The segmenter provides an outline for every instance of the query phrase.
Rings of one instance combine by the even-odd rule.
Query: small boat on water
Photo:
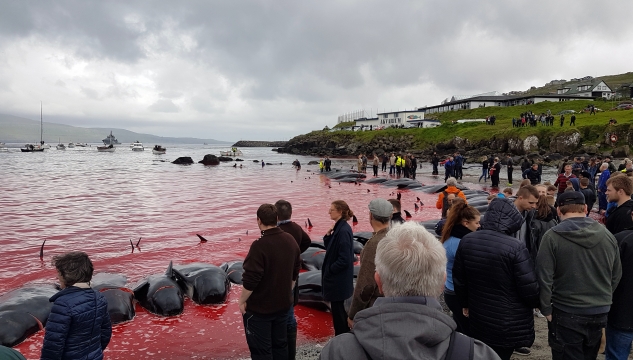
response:
[[[131,150],[134,151],[144,151],[144,149],[143,144],[137,141],[135,141],[135,142],[131,144]]]
[[[23,152],[43,152],[44,150],[44,148],[39,145],[27,144],[22,148],[20,149],[22,153]]]
[[[57,150],[66,150],[66,146],[60,141],[56,147]]]
[[[159,155],[160,154],[165,154],[166,152],[166,148],[165,148],[160,145],[155,145],[153,149],[152,148],[152,153],[155,154]]]
[[[90,146],[86,143],[76,143],[75,146],[78,147],[87,147]]]
[[[97,149],[98,152],[114,152],[115,150],[115,149],[114,145],[110,144],[111,145],[98,146]]]
[[[232,156],[234,157],[239,156],[243,156],[243,154],[240,150],[235,147],[234,147],[229,151],[220,151],[221,156]]]
[[[0,142],[0,152],[7,152],[9,151],[8,148],[7,148],[5,143]]]
[[[75,148],[75,144],[72,142],[70,142],[67,147],[70,148]]]

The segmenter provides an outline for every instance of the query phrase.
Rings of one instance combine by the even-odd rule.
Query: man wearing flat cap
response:
[[[612,301],[612,295],[621,277],[621,263],[616,239],[606,228],[591,218],[585,216],[587,209],[582,192],[573,191],[560,194],[557,199],[558,211],[561,223],[547,231],[542,239],[537,258],[537,274],[539,282],[541,311],[548,321],[548,340],[552,353],[552,359],[596,359],[599,350],[602,330],[605,326]]]
[[[391,203],[384,199],[379,198],[372,200],[369,204],[369,216],[370,224],[373,230],[373,236],[366,243],[360,255],[360,269],[357,278],[350,309],[348,312],[348,326],[353,329],[353,320],[356,313],[372,306],[376,299],[381,296],[377,285],[374,278],[376,250],[379,242],[385,237],[389,228],[390,222],[394,209]]]

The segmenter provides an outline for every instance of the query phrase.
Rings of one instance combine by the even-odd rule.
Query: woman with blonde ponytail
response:
[[[444,299],[447,305],[453,314],[453,318],[457,325],[457,331],[467,335],[468,329],[468,319],[463,315],[462,308],[454,291],[452,275],[452,269],[457,249],[460,241],[462,237],[471,232],[475,231],[479,228],[480,214],[477,209],[462,202],[454,203],[451,208],[443,228],[440,240],[446,251],[447,261],[446,278],[444,294]]]

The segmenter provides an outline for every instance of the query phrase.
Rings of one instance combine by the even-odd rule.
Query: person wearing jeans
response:
[[[278,220],[276,207],[271,204],[262,204],[257,211],[257,222],[262,235],[258,240],[253,242],[243,264],[244,271],[242,276],[243,286],[239,301],[239,308],[243,318],[243,322],[247,343],[253,360],[264,359],[288,359],[287,323],[289,316],[289,309],[293,306],[292,290],[297,279],[301,264],[299,247],[293,236],[280,229],[277,225]]]
[[[553,360],[574,359],[596,359],[599,349],[603,329],[607,323],[607,315],[610,311],[614,293],[622,275],[622,270],[617,241],[605,227],[586,215],[586,206],[583,194],[577,191],[561,193],[557,198],[558,212],[561,222],[546,232],[542,239],[537,256],[537,272],[540,288],[540,301],[541,311],[548,321],[548,342],[550,346]]]
[[[482,177],[484,178],[484,182],[486,182],[487,179],[489,174],[489,163],[487,159],[485,157],[484,160],[482,162],[482,173],[479,179],[479,183],[481,181]]]

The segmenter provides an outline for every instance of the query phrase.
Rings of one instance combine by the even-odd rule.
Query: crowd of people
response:
[[[518,118],[512,118],[512,127],[536,127],[540,123],[541,126],[554,126],[555,116],[551,114],[550,109],[546,113],[542,113],[538,115],[530,111],[523,113],[522,112]],[[575,126],[576,122],[576,116],[572,113],[570,117],[569,126]],[[565,114],[561,113],[559,118],[560,126],[564,126],[565,120]]]
[[[326,250],[322,270],[322,298],[329,302],[335,335],[322,350],[320,359],[509,359],[514,352],[526,356],[535,339],[534,317],[546,317],[548,324],[548,340],[553,359],[596,359],[604,332],[606,339],[605,360],[627,359],[633,339],[633,249],[633,166],[627,158],[617,170],[610,158],[586,160],[580,157],[571,164],[564,164],[554,183],[541,182],[540,164],[523,161],[523,180],[515,195],[511,187],[488,197],[488,207],[484,217],[469,202],[452,175],[446,179],[447,188],[438,195],[437,205],[444,217],[438,230],[439,240],[419,224],[402,220],[399,200],[376,198],[368,203],[369,221],[373,234],[360,254],[360,266],[354,287],[354,241],[352,229],[348,222],[355,214],[344,200],[333,201],[328,211],[332,225],[323,238]],[[288,201],[280,200],[273,204],[262,204],[255,215],[262,236],[252,243],[243,264],[243,288],[238,302],[251,359],[295,359],[297,327],[294,311],[298,295],[296,286],[301,265],[300,254],[310,246],[310,236],[292,220],[292,206]],[[62,290],[51,299],[53,306],[46,329],[42,351],[42,359],[100,359],[111,338],[112,331],[105,298],[89,286],[93,271],[92,263],[85,253],[72,252],[53,258]],[[588,216],[597,196],[604,204],[605,226]],[[389,159],[390,166],[403,168],[407,160],[392,154]],[[453,316],[445,315],[438,300],[441,294]],[[498,158],[494,158],[490,168],[500,171]],[[351,305],[346,312],[345,301],[351,298]]]

